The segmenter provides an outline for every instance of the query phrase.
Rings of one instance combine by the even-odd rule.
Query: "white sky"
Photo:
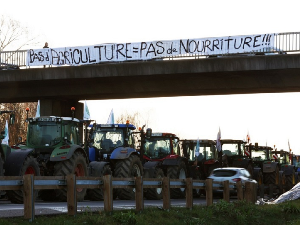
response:
[[[40,48],[44,46],[44,42],[48,42],[50,47],[84,46],[105,43],[116,43],[193,38],[216,37],[252,34],[290,32],[299,32],[299,16],[298,1],[288,0],[283,2],[254,0],[250,1],[230,0],[218,0],[212,1],[194,0],[177,1],[157,0],[147,1],[135,0],[85,1],[69,0],[53,0],[48,2],[35,0],[26,1],[22,0],[0,1],[0,15],[8,15],[30,29],[32,33],[40,36],[41,43],[33,48]],[[284,94],[267,94],[187,97],[142,99],[87,101],[92,118],[101,123],[105,123],[111,110],[114,109],[115,119],[124,111],[133,112],[139,112],[144,115],[144,119],[154,131],[163,131],[176,133],[180,138],[215,139],[220,126],[222,138],[245,139],[248,131],[252,142],[257,142],[261,145],[267,144],[272,147],[275,143],[279,149],[288,150],[288,139],[293,151],[300,155],[300,146],[298,142],[300,119],[300,108],[298,104],[300,93],[288,93]]]

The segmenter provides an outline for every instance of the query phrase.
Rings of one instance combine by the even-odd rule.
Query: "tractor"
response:
[[[268,146],[259,146],[258,143],[255,143],[255,145],[252,145],[251,143],[246,146],[246,151],[250,158],[252,159],[254,168],[253,169],[253,177],[258,183],[260,185],[268,181],[269,179],[268,180],[269,173],[265,172],[264,170],[265,166],[264,168],[265,161],[266,162],[270,161],[270,155],[273,148],[272,148]]]
[[[1,141],[0,148],[0,176],[4,176],[4,162],[5,162],[7,157],[10,153],[11,152],[11,148],[9,146],[9,142],[5,143],[2,141],[6,136],[7,134],[5,133],[9,131],[8,130],[6,131],[2,131],[0,135],[0,143]],[[14,111],[8,110],[6,111],[0,111],[0,115],[7,113],[11,114],[10,115],[9,122],[9,124],[14,124],[15,118]],[[4,196],[6,192],[4,191],[0,191],[0,197],[2,197]]]
[[[252,159],[247,156],[247,150],[245,153],[245,146],[246,142],[242,140],[224,139],[222,139],[221,142],[222,147],[220,152],[219,153],[219,160],[220,160],[223,167],[238,167],[247,169],[248,171],[251,174],[252,178],[254,174],[253,169],[253,163]]]
[[[75,107],[72,107],[72,117],[43,116],[32,118],[28,118],[28,108],[26,109],[27,113],[27,120],[28,124],[27,137],[26,141],[17,144],[11,147],[11,152],[6,158],[4,167],[6,176],[22,176],[25,174],[32,174],[36,176],[65,176],[69,174],[74,174],[77,176],[88,176],[88,157],[82,145],[82,142],[79,133],[79,128],[82,127],[82,123],[78,119],[74,118]],[[39,193],[39,197],[44,201],[52,200],[67,201],[67,193],[66,189],[56,189],[54,190],[41,190]],[[8,198],[14,203],[23,203],[23,191],[19,190],[11,190],[7,192]],[[86,193],[86,189],[77,189],[77,201],[83,201]],[[36,190],[34,194],[36,198],[38,194]]]
[[[180,141],[183,151],[183,155],[187,157],[189,161],[189,164],[192,165],[196,164],[198,168],[199,172],[199,178],[201,179],[205,179],[209,176],[213,169],[221,167],[220,161],[218,159],[218,155],[216,147],[216,144],[214,140],[202,139],[198,139],[200,140],[182,140]]]
[[[180,147],[179,142],[179,138],[175,134],[166,132],[164,133],[152,133],[152,129],[148,128],[145,133],[141,128],[141,146],[140,151],[145,173],[144,178],[161,178],[167,176],[172,179],[184,179],[187,177],[197,178],[197,170],[195,165],[190,165],[186,157],[182,156]],[[150,188],[145,190],[145,197],[148,199],[162,199],[162,190],[159,188]],[[185,188],[172,188],[170,191],[171,198],[180,198],[185,197]]]
[[[135,140],[134,131],[136,127],[127,121],[126,124],[98,124],[94,123],[89,126],[89,138],[88,142],[89,162],[89,176],[98,177],[102,177],[109,174],[113,175],[113,177],[126,178],[134,177],[143,175],[143,166],[138,153],[135,148]],[[135,198],[135,189],[129,188],[121,188],[115,189],[112,197],[127,200]],[[91,200],[99,200],[103,199],[103,189],[89,189],[87,193],[87,198]]]
[[[290,155],[291,153],[287,151],[281,150],[279,151],[275,150],[271,152],[273,156],[273,161],[278,164],[279,171],[283,171],[282,172],[285,176],[286,191],[290,190],[295,184],[296,182],[296,171],[295,166],[290,163]]]

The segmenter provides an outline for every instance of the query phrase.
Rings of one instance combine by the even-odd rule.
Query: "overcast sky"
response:
[[[203,1],[199,0],[171,1],[157,0],[147,1],[115,0],[105,1],[61,1],[53,0],[48,2],[33,0],[29,1],[19,0],[1,1],[0,8],[0,14],[9,16],[19,21],[30,29],[33,34],[39,34],[40,44],[33,48],[40,48],[44,46],[44,42],[48,42],[50,47],[67,47],[91,45],[105,43],[117,43],[162,40],[173,40],[190,38],[218,37],[252,34],[277,33],[284,32],[299,32],[299,10],[297,6],[298,1],[291,1],[287,0],[281,3],[270,1],[240,1],[227,0]],[[204,96],[165,98],[117,100],[87,101],[93,119],[100,123],[105,123],[112,108],[116,118],[123,112],[140,112],[143,116],[142,123],[146,123],[155,131],[173,132],[182,138],[216,139],[220,127],[223,138],[244,139],[249,131],[252,142],[257,142],[262,145],[276,146],[280,149],[288,150],[288,139],[293,151],[300,154],[299,133],[300,121],[299,93],[278,94],[231,95],[221,96]]]

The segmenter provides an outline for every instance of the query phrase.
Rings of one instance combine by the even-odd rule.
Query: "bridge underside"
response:
[[[287,92],[300,92],[300,55],[296,54],[288,55],[256,56],[180,60],[133,62],[117,63],[72,67],[58,67],[20,70],[0,71],[0,102],[25,102],[43,100],[62,102],[75,102],[82,100],[138,98],[182,96],[235,94],[264,93]]]

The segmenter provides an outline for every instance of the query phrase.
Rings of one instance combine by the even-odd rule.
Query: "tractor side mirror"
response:
[[[146,133],[146,137],[149,138],[152,136],[152,129],[151,128],[147,128]]]

